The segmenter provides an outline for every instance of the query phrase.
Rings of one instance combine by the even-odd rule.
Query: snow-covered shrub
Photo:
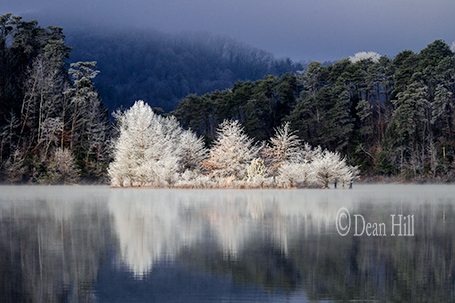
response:
[[[25,165],[25,161],[23,153],[18,150],[16,150],[11,158],[4,162],[4,171],[6,175],[8,181],[13,182],[18,182],[22,181],[28,170],[27,166]]]
[[[245,134],[243,128],[237,120],[225,120],[219,127],[217,131],[217,137],[210,151],[208,159],[203,161],[203,167],[211,172],[215,177],[229,177],[233,176],[237,179],[241,179],[247,176],[247,170],[251,160],[255,158],[259,152],[260,148],[254,145],[252,140]]]
[[[247,182],[249,183],[248,186],[250,188],[261,188],[264,186],[264,182],[267,175],[267,169],[264,164],[264,161],[260,158],[256,158],[251,161],[250,167],[249,165],[248,170],[248,177]]]
[[[51,162],[48,166],[47,173],[47,177],[39,181],[46,183],[55,184],[70,184],[74,183],[78,180],[79,176],[79,172],[75,165],[74,158],[69,150],[65,149],[57,148],[54,152]]]
[[[193,180],[192,182],[196,188],[216,188],[217,186],[216,182],[210,176],[204,175],[197,175]]]
[[[231,176],[217,178],[218,184],[217,188],[218,187],[221,188],[230,188],[233,184],[233,183],[236,179],[235,175],[229,175]]]
[[[264,161],[260,158],[256,158],[252,160],[250,165],[248,168],[248,179],[259,178],[263,178],[266,176],[267,172],[267,170],[264,164]]]
[[[188,182],[192,180],[197,176],[194,172],[190,170],[186,170],[185,172],[181,174],[180,179],[181,181]]]

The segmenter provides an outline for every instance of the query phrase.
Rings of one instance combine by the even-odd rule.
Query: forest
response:
[[[77,62],[69,65],[65,62],[70,56],[71,48],[64,43],[63,28],[50,26],[45,28],[39,27],[37,21],[25,21],[8,13],[0,17],[0,149],[1,179],[13,183],[43,183],[47,184],[74,183],[81,179],[93,182],[99,182],[104,179],[110,155],[110,124],[107,112],[92,81],[97,74],[96,62]]]
[[[303,142],[345,155],[347,162],[360,168],[364,177],[392,177],[401,180],[414,180],[455,181],[453,168],[455,118],[453,94],[455,87],[455,54],[443,40],[436,40],[418,53],[408,50],[402,51],[392,59],[372,52],[362,52],[340,60],[326,67],[318,62],[311,62],[303,74],[285,74],[280,77],[269,76],[257,81],[238,82],[230,89],[202,95],[188,95],[172,113],[187,128],[192,129],[210,144],[216,137],[215,127],[226,119],[235,119],[244,125],[246,133],[257,141],[270,138],[275,128],[287,121]]]
[[[195,179],[199,187],[234,186],[270,186],[275,187],[314,186],[327,187],[329,182],[350,183],[357,178],[359,169],[363,179],[453,182],[454,138],[454,53],[444,41],[436,40],[418,53],[406,49],[392,58],[374,53],[359,53],[329,65],[313,61],[305,67],[286,60],[278,60],[268,53],[223,38],[206,35],[177,35],[166,37],[162,34],[120,33],[116,38],[111,35],[73,36],[71,47],[67,46],[63,28],[51,26],[42,29],[38,23],[7,14],[0,17],[0,179],[4,182],[58,184],[84,182],[131,186],[173,186],[192,187]],[[322,173],[323,163],[330,163],[331,172]],[[81,61],[74,62],[69,53],[77,53]],[[106,105],[115,110],[111,121]],[[138,133],[142,142],[134,138]]]

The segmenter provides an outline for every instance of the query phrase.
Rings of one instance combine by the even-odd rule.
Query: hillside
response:
[[[206,33],[193,33],[167,34],[151,30],[136,30],[117,31],[65,31],[67,45],[73,47],[69,62],[86,61],[98,61],[97,67],[101,73],[93,80],[104,103],[111,112],[120,107],[129,108],[137,99],[142,99],[154,107],[160,107],[167,111],[174,110],[179,101],[189,94],[202,94],[231,87],[237,81],[258,80],[267,75],[279,75],[289,72],[295,72],[304,68],[300,63],[295,64],[289,59],[276,59],[272,54],[226,37],[217,36]]]

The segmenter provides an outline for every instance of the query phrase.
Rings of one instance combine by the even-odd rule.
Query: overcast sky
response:
[[[277,57],[289,57],[295,60],[335,60],[350,56],[359,51],[373,51],[392,57],[402,50],[409,49],[417,52],[436,39],[443,39],[450,45],[455,39],[455,1],[450,0],[250,0],[50,0],[1,0],[0,15],[9,12],[27,19],[38,19],[41,26],[55,25],[67,28],[74,26],[98,26],[151,28],[168,32],[195,31],[206,31],[217,34],[227,35],[251,45],[271,52]]]

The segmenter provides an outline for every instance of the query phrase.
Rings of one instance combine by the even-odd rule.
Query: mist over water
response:
[[[106,186],[0,186],[0,296],[3,302],[53,302],[74,301],[97,302],[136,302],[284,301],[378,300],[397,301],[448,301],[454,298],[454,225],[455,185],[355,185],[353,190],[179,190],[157,189],[111,189]],[[336,216],[342,206],[349,211],[351,220],[350,231],[342,237],[336,229]],[[382,236],[372,236],[375,224],[385,225]],[[414,236],[390,236],[394,229],[397,235],[400,228],[402,233]],[[346,227],[348,221],[342,218],[340,227]],[[370,223],[372,227],[367,230],[365,223]],[[401,213],[401,228],[397,223]],[[390,215],[395,215],[394,227]]]

